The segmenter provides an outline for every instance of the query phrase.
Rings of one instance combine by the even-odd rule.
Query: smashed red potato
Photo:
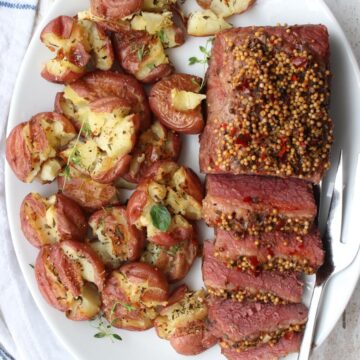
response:
[[[144,0],[143,9],[144,10],[146,11],[159,12],[166,10],[170,10],[171,9],[176,5],[177,1],[178,0]]]
[[[247,10],[254,4],[255,0],[234,0],[230,1],[218,0],[196,0],[199,5],[205,9],[209,9],[221,18],[225,18],[231,16],[235,14],[239,14],[244,12]]]
[[[94,22],[87,20],[80,20],[67,16],[60,16],[49,23],[43,30],[40,37],[41,41],[52,51],[56,51],[56,57],[45,65],[41,74],[47,80],[57,83],[70,83],[77,80],[88,72],[88,65],[91,65],[100,70],[110,70],[114,61],[114,54],[111,41],[102,28]]]
[[[117,188],[111,184],[103,184],[95,181],[88,176],[75,169],[73,166],[69,166],[69,176],[66,178],[63,176],[58,177],[58,187],[67,197],[73,200],[86,210],[92,212],[102,208],[103,207],[116,204],[119,202],[117,196]]]
[[[169,161],[156,162],[150,169],[130,198],[127,207],[127,211],[130,223],[135,225],[140,229],[146,228],[148,240],[162,246],[172,246],[189,239],[193,238],[194,230],[192,224],[188,221],[200,220],[202,207],[203,191],[201,183],[197,176],[190,169]]]
[[[130,165],[128,173],[124,177],[125,180],[131,183],[138,183],[141,179],[155,162],[162,160],[177,161],[181,148],[181,139],[178,133],[168,129],[156,120],[151,127],[140,135],[132,155],[132,159]]]
[[[140,258],[141,253],[145,243],[145,237],[142,231],[138,230],[134,225],[130,225],[127,218],[125,207],[116,206],[118,207],[109,207],[99,210],[90,217],[89,224],[92,230],[92,237],[89,241],[90,246],[94,249],[107,267],[114,269],[119,267],[123,262],[130,261],[135,261]]]
[[[12,130],[6,141],[6,157],[9,164],[17,177],[23,182],[30,183],[36,178],[45,183],[51,182],[57,177],[61,170],[63,164],[61,160],[58,156],[58,152],[66,146],[76,135],[76,130],[70,121],[60,114],[47,112],[35,115],[30,121],[19,124]]]
[[[70,240],[82,241],[85,237],[87,232],[87,220],[81,208],[77,203],[60,193],[58,193],[48,198],[43,197],[37,193],[30,193],[23,200],[20,211],[21,228],[25,236],[30,243],[37,247],[41,247],[45,245],[53,244],[61,241]]]
[[[180,354],[185,355],[196,355],[206,350],[216,344],[217,340],[206,327],[206,322],[208,311],[206,301],[206,295],[204,289],[197,292],[190,291],[184,284],[175,291],[169,300],[169,305],[161,310],[160,314],[156,319],[154,325],[159,337],[163,339],[169,340],[174,349]]]
[[[157,36],[161,42],[164,48],[171,48],[176,47],[182,45],[185,41],[185,34],[184,30],[180,27],[176,25],[173,19],[174,15],[172,11],[166,11],[159,13],[144,11],[134,16],[131,20],[130,25],[132,30],[142,31],[146,31],[148,34]]]
[[[141,258],[142,261],[151,264],[156,267],[166,275],[168,281],[172,283],[183,279],[187,274],[191,268],[197,256],[199,248],[198,242],[196,238],[196,234],[188,240],[183,241],[173,246],[161,246],[149,241]]]
[[[175,74],[161,80],[153,86],[150,92],[149,101],[151,109],[160,122],[171,129],[182,133],[191,134],[198,134],[203,130],[204,122],[201,106],[201,102],[207,97],[199,93],[201,89],[201,79],[195,76],[184,74]]]
[[[113,271],[108,279],[102,292],[102,298],[103,310],[106,318],[113,326],[124,329],[141,331],[151,328],[155,319],[158,314],[158,307],[166,305],[168,298],[168,285],[164,276],[160,271],[148,264],[138,262],[124,265],[120,269]]]
[[[114,98],[118,99],[120,108],[131,112],[140,116],[140,130],[146,130],[150,125],[151,114],[146,94],[143,88],[139,82],[131,76],[115,72],[105,71],[95,71],[79,80],[66,86],[63,93],[58,94],[55,101],[55,111],[63,114],[74,122],[74,123],[79,130],[82,123],[88,119],[89,115],[93,116],[97,109],[104,111],[104,104],[100,99],[106,99],[105,104],[113,104]]]
[[[67,317],[72,320],[89,320],[94,318],[100,311],[101,301],[99,291],[102,290],[105,279],[105,272],[103,264],[94,251],[87,244],[71,241],[66,241],[53,245],[43,246],[37,258],[35,266],[35,274],[39,289],[47,302],[52,306],[60,311],[65,312]]]
[[[138,80],[144,83],[152,83],[172,73],[174,69],[166,54],[162,43],[158,36],[152,35],[145,31],[129,31],[115,34],[114,39],[115,50],[119,62],[124,70],[128,73],[132,75]]]
[[[145,0],[91,0],[91,11],[94,15],[108,19],[116,20],[120,20],[141,10]]]

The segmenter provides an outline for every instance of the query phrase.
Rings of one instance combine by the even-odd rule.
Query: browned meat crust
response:
[[[329,165],[329,153],[333,138],[333,125],[328,113],[330,92],[329,49],[328,32],[324,25],[304,25],[287,27],[250,27],[227,30],[217,35],[214,44],[208,74],[208,89],[207,93],[208,113],[207,125],[201,139],[200,162],[201,171],[207,173],[253,174],[301,178],[317,183]]]

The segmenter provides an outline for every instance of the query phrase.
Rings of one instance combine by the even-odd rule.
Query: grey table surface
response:
[[[340,319],[332,333],[325,342],[312,356],[312,360],[360,360],[360,281],[342,319]],[[324,0],[332,10],[345,32],[353,48],[359,64],[360,64],[360,0]],[[44,15],[54,0],[40,0],[39,20]]]

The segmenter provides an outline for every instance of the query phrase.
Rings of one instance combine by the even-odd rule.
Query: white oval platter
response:
[[[322,0],[257,0],[256,5],[249,11],[244,14],[232,17],[230,21],[234,26],[292,24],[321,23],[328,27],[331,40],[331,64],[333,75],[331,114],[334,120],[336,141],[333,151],[333,160],[340,148],[344,149],[345,173],[345,212],[343,232],[344,241],[359,241],[360,225],[358,218],[360,211],[360,195],[356,185],[360,189],[360,179],[356,176],[357,160],[360,149],[360,72],[353,53],[345,36],[337,21]],[[36,183],[29,185],[20,183],[6,164],[5,176],[7,208],[12,237],[19,263],[31,293],[44,317],[65,346],[76,358],[84,360],[113,359],[139,360],[145,358],[149,360],[162,359],[175,360],[184,358],[173,351],[168,342],[158,338],[153,329],[142,333],[136,332],[118,331],[124,341],[111,343],[109,339],[94,339],[96,322],[71,322],[61,313],[51,308],[42,298],[36,284],[33,271],[28,264],[33,264],[38,252],[25,239],[20,230],[19,211],[21,202],[25,195],[31,191],[38,191],[47,196],[56,190],[54,185],[42,186]],[[59,15],[73,15],[89,7],[89,0],[58,0],[36,31],[24,59],[17,81],[12,101],[8,125],[8,133],[17,124],[27,120],[35,113],[52,110],[54,96],[62,87],[47,82],[39,75],[43,64],[51,55],[39,40],[40,31],[49,20]],[[360,256],[351,267],[332,280],[325,295],[315,342],[317,346],[324,341],[345,309],[360,275]],[[170,50],[170,56],[178,72],[190,73],[203,76],[205,70],[202,65],[188,66],[188,58],[192,56],[201,56],[198,46],[206,44],[206,38],[188,38],[186,43],[179,48]],[[185,140],[180,161],[199,172],[198,161],[198,136],[189,136]],[[185,281],[194,289],[203,287],[200,269],[200,260],[198,260]],[[193,359],[221,360],[220,348],[216,346]],[[323,205],[328,202],[327,191],[335,169],[331,169],[324,182]],[[183,4],[186,14],[197,7],[195,0],[188,0]],[[202,224],[201,233],[203,239],[212,237],[212,232]],[[308,303],[309,291],[313,279],[308,279],[304,301]],[[297,358],[293,355],[286,360]]]

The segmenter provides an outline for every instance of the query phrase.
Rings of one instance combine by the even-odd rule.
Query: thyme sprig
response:
[[[71,180],[71,172],[70,165],[72,164],[77,165],[81,165],[81,155],[78,146],[80,139],[81,135],[88,137],[91,135],[91,128],[88,122],[84,119],[81,124],[81,126],[74,144],[68,157],[66,166],[65,166],[63,170],[63,171],[58,175],[64,177],[64,181],[63,190],[65,187],[66,183],[70,178]]]
[[[122,337],[116,333],[115,334],[112,330],[114,321],[118,320],[116,318],[112,319],[113,316],[117,305],[117,303],[115,303],[110,313],[110,323],[105,323],[103,313],[100,314],[97,319],[98,320],[98,324],[94,327],[99,331],[93,335],[96,338],[109,338],[113,343],[115,339],[116,340],[121,341]]]

